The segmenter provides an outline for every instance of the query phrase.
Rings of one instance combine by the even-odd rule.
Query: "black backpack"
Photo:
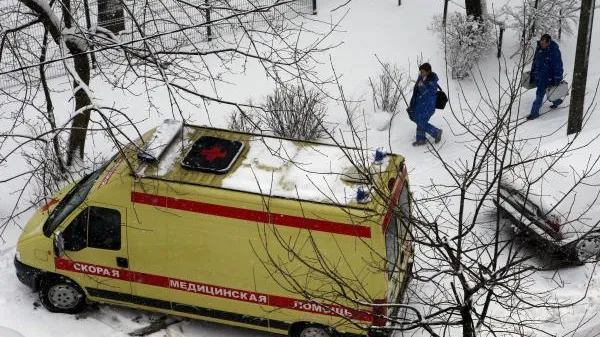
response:
[[[438,84],[438,89],[439,89],[436,93],[436,109],[444,109],[449,100],[446,94]]]

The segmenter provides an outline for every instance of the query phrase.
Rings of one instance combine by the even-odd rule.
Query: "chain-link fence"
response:
[[[295,0],[282,4],[281,0],[151,0],[144,1],[125,0],[71,0],[71,11],[75,25],[83,28],[100,26],[116,32],[120,41],[141,45],[141,39],[155,50],[174,50],[188,45],[207,42],[212,39],[222,38],[241,30],[250,30],[275,24],[299,15],[316,13],[316,0]],[[28,8],[17,1],[0,6],[0,31],[7,33],[0,55],[0,88],[6,89],[39,80],[42,63],[46,78],[55,78],[66,75],[64,64],[52,61],[68,58],[69,55],[61,55],[61,51],[41,23],[27,24],[36,20]],[[106,59],[93,57],[93,61],[102,64],[111,61]],[[57,17],[62,18],[61,10],[55,5],[54,11]]]

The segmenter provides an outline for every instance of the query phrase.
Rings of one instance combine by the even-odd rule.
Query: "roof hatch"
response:
[[[239,156],[243,149],[243,143],[240,141],[235,141],[209,136],[202,136],[196,140],[182,161],[182,166],[188,169],[192,170],[216,173],[224,173],[228,172]]]

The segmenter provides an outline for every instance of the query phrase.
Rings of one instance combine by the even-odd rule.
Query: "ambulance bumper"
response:
[[[15,256],[14,263],[17,277],[19,281],[30,288],[34,291],[37,291],[37,287],[39,278],[42,273],[42,271],[34,267],[29,266],[17,260]]]

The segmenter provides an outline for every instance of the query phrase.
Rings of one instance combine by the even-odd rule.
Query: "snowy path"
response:
[[[342,27],[333,35],[331,43],[344,42],[341,46],[332,52],[332,59],[336,64],[337,72],[344,74],[343,81],[347,96],[358,98],[369,97],[368,77],[376,76],[379,66],[374,54],[385,60],[395,60],[402,66],[411,70],[411,77],[415,77],[416,60],[421,54],[436,67],[444,63],[437,38],[427,29],[433,16],[442,10],[439,0],[405,0],[403,7],[398,7],[395,0],[354,0]],[[37,304],[37,295],[32,293],[15,278],[13,263],[14,248],[19,231],[18,226],[12,226],[4,236],[7,241],[0,244],[0,327],[5,326],[19,331],[25,337],[120,337],[135,329],[144,326],[152,314],[109,306],[102,306],[87,312],[82,316],[51,314]],[[402,111],[394,120],[391,132],[392,151],[406,155],[413,192],[419,193],[419,186],[429,185],[431,180],[442,181],[448,179],[441,172],[440,163],[424,148],[414,148],[410,145],[414,136],[414,125]],[[184,321],[150,336],[157,337],[270,336],[268,334],[206,323]],[[451,130],[457,127],[447,111],[435,115],[431,123],[445,129],[444,140],[439,147],[441,153],[450,163],[466,156],[464,139],[454,139]],[[248,96],[259,97],[265,94],[265,87],[255,84],[255,76],[242,76],[230,81],[237,86],[223,87],[221,93],[233,100],[245,101]],[[520,133],[534,136],[545,130],[559,129],[566,122],[567,108],[547,114],[533,123],[524,123]],[[592,266],[560,270],[560,276],[568,286],[559,296],[565,296],[582,291],[581,276],[591,277]],[[572,309],[573,316],[566,316],[567,325],[576,325],[578,317],[587,310],[598,311],[600,307],[600,277],[594,276],[595,280],[586,304]],[[575,38],[573,37],[561,45],[569,78],[573,62]],[[387,131],[376,131],[374,126],[369,133],[369,145],[374,148],[388,145]],[[148,116],[146,111],[130,110],[131,116],[138,120],[150,117],[142,123],[142,128],[148,128],[157,124],[165,116]],[[330,9],[346,1],[332,0],[319,0],[320,8],[319,19],[329,21]],[[600,25],[595,26],[592,60],[600,59]],[[211,111],[211,122],[217,126],[224,126],[228,111]],[[337,107],[330,107],[330,122],[343,124],[346,117]],[[5,194],[0,197],[0,213],[6,214],[15,195]],[[600,77],[600,63],[592,61],[589,86],[593,86]],[[525,116],[534,97],[532,92],[525,94],[521,115]],[[494,74],[495,59],[491,56],[482,67]],[[132,109],[144,102],[129,96],[126,100]],[[18,162],[2,168],[2,172],[20,169],[23,164]],[[378,117],[367,111],[367,117],[372,125],[376,125]],[[209,123],[205,116],[193,115],[198,124]],[[600,128],[600,118],[596,115],[589,128]],[[514,45],[514,37],[508,36],[504,46]],[[100,152],[104,150],[99,140],[96,151]],[[345,8],[330,15],[341,16]],[[98,97],[112,97],[107,89],[105,94]],[[560,130],[555,137],[563,137],[564,132]],[[548,319],[557,313],[547,311]],[[576,337],[588,337],[583,332]],[[142,320],[136,323],[134,319],[139,316]],[[595,317],[595,321],[600,322],[600,317]],[[464,88],[469,89],[468,80]],[[598,331],[592,327],[590,332]]]

